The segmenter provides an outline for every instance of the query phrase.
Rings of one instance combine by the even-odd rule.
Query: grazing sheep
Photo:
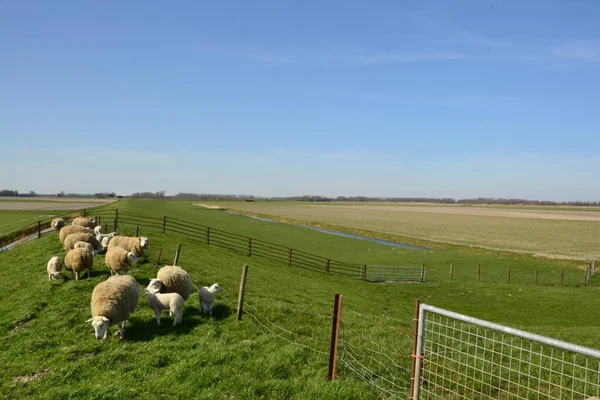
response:
[[[54,218],[51,223],[51,227],[57,232],[59,232],[61,228],[62,228],[66,225],[64,219],[60,218]]]
[[[58,279],[60,277],[62,268],[63,266],[63,261],[60,257],[54,256],[48,261],[47,267],[48,277],[49,281]]]
[[[150,307],[155,313],[157,321],[157,326],[160,326],[160,320],[161,310],[169,309],[169,315],[174,317],[173,327],[174,326],[181,322],[182,316],[182,308],[184,301],[182,297],[176,293],[159,293],[162,286],[160,279],[152,279],[145,290],[148,297],[148,302]]]
[[[119,324],[119,335],[123,339],[125,325],[131,313],[135,311],[139,298],[139,286],[136,280],[132,277],[128,275],[117,276],[109,278],[96,286],[92,292],[91,301],[91,309],[92,317],[85,322],[91,322],[97,339],[105,338],[109,331],[110,325]]]
[[[95,249],[100,249],[100,244],[92,234],[86,233],[75,233],[67,236],[63,242],[63,246],[64,250],[69,250],[74,248],[75,243],[82,241],[90,244]]]
[[[59,234],[59,239],[63,244],[66,237],[71,234],[78,233],[90,233],[90,232],[89,228],[84,227],[80,226],[76,226],[70,225],[72,226],[66,226],[60,229]]]
[[[139,257],[143,254],[143,252],[148,246],[148,238],[144,237],[136,237],[118,236],[114,236],[110,241],[108,245],[109,249],[113,247],[120,247],[132,252]]]
[[[188,272],[178,266],[164,266],[157,272],[157,277],[161,282],[163,286],[161,292],[164,293],[178,293],[186,301],[192,290],[192,282]]]
[[[79,248],[84,248],[88,250],[94,255],[95,255],[95,251],[91,244],[86,242],[80,241],[78,242],[76,242],[73,247],[74,249]]]
[[[79,273],[83,271],[87,271],[87,277],[88,279],[93,266],[93,254],[88,250],[84,248],[71,249],[66,255],[64,262],[66,269],[70,271],[75,280],[79,280]]]
[[[103,227],[100,225],[99,225],[93,228],[93,230],[95,235],[98,235],[103,234],[104,230],[103,232]]]
[[[105,258],[105,263],[109,269],[112,275],[117,274],[124,274],[128,272],[134,264],[136,264],[139,260],[134,253],[119,247],[108,248]]]
[[[208,312],[210,317],[212,317],[212,308],[214,301],[214,294],[222,291],[222,288],[216,283],[209,287],[202,287],[199,292],[199,311],[202,315],[204,312]]]
[[[80,226],[87,227],[91,229],[95,229],[96,222],[94,218],[77,217],[73,220],[72,225],[76,226]]]

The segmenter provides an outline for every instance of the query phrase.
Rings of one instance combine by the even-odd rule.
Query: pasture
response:
[[[237,202],[225,204],[231,209],[256,215],[271,216],[285,221],[322,227],[402,242],[426,245],[427,241],[435,247],[446,244],[497,251],[507,251],[531,255],[536,257],[586,261],[600,259],[600,214],[592,209],[576,211],[572,208],[560,209],[553,207],[548,209],[515,207],[475,207],[432,205],[373,205],[285,203],[256,202],[252,203]]]
[[[406,368],[410,368],[412,314],[415,298],[440,307],[598,349],[600,318],[596,276],[587,288],[576,283],[579,272],[574,266],[567,271],[575,273],[569,286],[559,287],[553,279],[537,287],[530,282],[500,283],[491,273],[503,274],[503,266],[509,261],[517,274],[539,266],[554,279],[561,262],[507,253],[458,251],[450,248],[428,252],[392,248],[379,244],[324,234],[295,226],[265,222],[195,206],[186,202],[147,200],[125,200],[103,207],[156,216],[167,215],[286,245],[349,262],[428,265],[428,278],[424,284],[376,284],[301,270],[211,246],[170,233],[139,232],[151,238],[146,260],[131,272],[143,287],[155,275],[153,262],[162,247],[162,263],[171,263],[177,243],[183,244],[179,264],[189,271],[197,287],[218,282],[224,289],[217,297],[213,319],[198,314],[197,292],[185,302],[183,324],[173,329],[171,318],[163,314],[163,327],[158,327],[143,295],[122,340],[114,337],[99,342],[85,320],[90,317],[89,299],[94,286],[109,276],[101,255],[96,257],[91,279],[48,282],[45,267],[51,255],[65,255],[54,232],[0,255],[0,342],[3,371],[0,375],[0,396],[7,398],[207,398],[266,398],[379,399],[382,394],[342,365],[338,367],[338,381],[326,382],[327,356],[334,293],[343,293],[342,319],[345,338],[359,349],[376,348],[399,363],[398,379],[407,380]],[[459,271],[454,281],[447,280],[447,263],[451,260],[470,267],[482,262],[489,274],[478,284]],[[246,296],[246,314],[241,322],[236,320],[235,309],[242,264],[250,264]],[[119,230],[131,235],[135,226],[119,223]]]

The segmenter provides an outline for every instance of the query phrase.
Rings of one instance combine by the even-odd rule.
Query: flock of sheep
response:
[[[124,328],[131,313],[135,311],[140,295],[139,283],[133,277],[127,274],[133,265],[137,263],[148,245],[148,237],[138,237],[117,236],[115,232],[105,234],[101,226],[97,226],[94,218],[76,217],[69,227],[62,218],[55,218],[50,225],[56,231],[66,253],[64,260],[55,255],[47,263],[48,280],[54,280],[62,276],[62,267],[71,272],[72,277],[76,280],[86,272],[88,278],[92,269],[94,257],[97,253],[105,252],[105,263],[110,272],[110,277],[96,286],[91,294],[91,309],[92,317],[88,320],[94,328],[96,339],[106,338],[111,325],[119,325],[119,336],[124,338]],[[145,290],[150,308],[154,311],[159,327],[161,310],[169,310],[170,315],[174,317],[173,327],[182,321],[182,305],[192,292],[192,282],[188,272],[178,266],[165,266],[159,270],[156,278],[151,280]],[[222,290],[216,283],[209,287],[202,287],[199,292],[199,313],[207,312],[212,318],[212,306],[214,302],[214,294]]]

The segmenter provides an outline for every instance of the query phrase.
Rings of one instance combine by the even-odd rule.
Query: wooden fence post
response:
[[[423,283],[425,279],[425,263],[422,263],[421,270],[421,275],[420,282]]]
[[[134,236],[139,237],[139,226],[136,226],[136,235]]]
[[[163,216],[163,223],[162,232],[163,234],[166,233],[166,221],[167,217],[165,216]]]
[[[584,274],[584,286],[587,286],[588,277],[589,267],[585,269]]]
[[[179,254],[180,256],[181,243],[178,243],[177,246],[175,257],[173,263],[173,265],[177,266],[178,264]]]
[[[508,265],[507,270],[507,283],[510,283],[511,279],[511,270],[510,265]]]
[[[114,228],[113,231],[116,231],[118,228],[118,209],[115,209],[115,218],[113,224],[114,224]]]
[[[480,282],[480,276],[481,268],[481,264],[478,264],[477,277],[477,282]]]
[[[563,286],[564,278],[564,268],[561,268],[560,280],[560,284],[561,288]]]
[[[85,207],[82,211],[83,218],[84,217],[86,217],[86,211]]]
[[[335,294],[334,309],[333,313],[332,330],[330,350],[329,364],[328,379],[331,381],[335,379],[336,372],[337,352],[340,319],[342,298],[342,294]]]
[[[248,257],[251,257],[252,255],[252,238],[248,238]]]
[[[242,273],[239,290],[238,300],[237,313],[237,317],[238,321],[242,319],[243,309],[243,303],[245,288],[248,267],[247,263],[243,265]]]
[[[368,265],[364,264],[362,265],[361,266],[361,279],[363,280],[367,280],[367,266]]]
[[[101,216],[98,216],[97,219],[97,225],[100,226],[101,226]]]
[[[330,268],[330,259],[327,259],[326,266],[325,271],[326,269],[326,274],[327,274],[331,273],[329,272]]]
[[[450,266],[449,276],[449,280],[452,280],[453,276],[453,263],[451,263]]]
[[[291,248],[289,249],[288,266],[291,267],[292,265],[292,253],[293,249]]]
[[[41,222],[42,221],[38,220],[38,238],[41,238]]]
[[[538,279],[539,271],[539,267],[536,267],[535,272],[535,285],[538,285]]]
[[[210,227],[207,227],[206,240],[206,244],[209,245],[210,245]]]
[[[155,271],[159,268],[161,255],[162,253],[162,248],[160,248],[158,253],[157,260],[155,266]]]
[[[412,400],[413,398],[414,389],[416,372],[416,359],[417,349],[418,327],[419,316],[420,304],[420,300],[415,298],[415,307],[413,323],[413,352],[411,373],[410,384],[410,399]]]

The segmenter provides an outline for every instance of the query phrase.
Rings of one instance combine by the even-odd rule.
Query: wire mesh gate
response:
[[[419,310],[415,359],[415,372],[412,399],[573,399],[581,400],[600,396],[600,351],[530,333],[427,305],[421,304]]]

